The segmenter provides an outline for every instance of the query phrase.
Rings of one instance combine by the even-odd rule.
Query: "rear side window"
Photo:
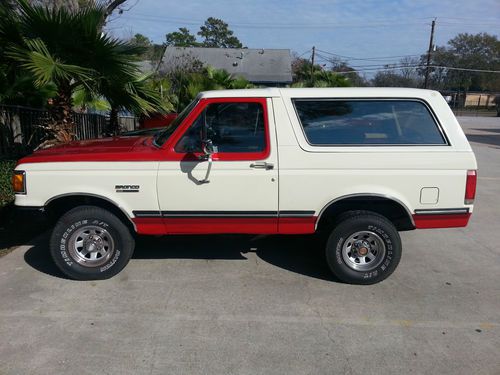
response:
[[[297,99],[293,101],[307,140],[311,145],[443,145],[447,143],[433,117],[424,103],[413,100],[349,100]]]

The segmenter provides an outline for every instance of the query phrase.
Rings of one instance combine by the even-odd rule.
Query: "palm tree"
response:
[[[113,110],[129,109],[142,113],[162,111],[161,102],[155,91],[148,88],[140,74],[136,58],[143,52],[141,48],[113,38],[101,32],[101,27],[106,16],[106,8],[97,2],[72,13],[64,7],[50,9],[46,7],[30,5],[26,0],[16,0],[17,11],[5,4],[0,5],[0,44],[5,46],[5,55],[13,64],[18,64],[20,68],[32,74],[35,84],[39,87],[52,83],[57,87],[57,93],[52,99],[49,109],[51,120],[50,126],[54,130],[68,133],[63,138],[74,139],[73,104],[73,95],[76,91],[85,90],[86,96],[94,98],[103,97],[110,103]]]

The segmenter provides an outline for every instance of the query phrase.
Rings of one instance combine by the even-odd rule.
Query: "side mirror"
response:
[[[202,148],[204,155],[200,156],[199,159],[202,160],[208,161],[208,166],[205,178],[199,182],[203,184],[204,183],[209,183],[210,181],[209,179],[210,173],[212,166],[212,155],[218,152],[218,150],[217,146],[214,146],[212,141],[208,139],[202,141]]]
[[[206,156],[210,156],[213,154],[218,152],[217,146],[214,146],[212,141],[208,139],[202,141],[202,149],[204,153]]]

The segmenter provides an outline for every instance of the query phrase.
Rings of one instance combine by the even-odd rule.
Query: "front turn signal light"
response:
[[[26,194],[26,175],[24,171],[14,171],[14,173],[12,179],[12,183],[13,189],[16,194]]]

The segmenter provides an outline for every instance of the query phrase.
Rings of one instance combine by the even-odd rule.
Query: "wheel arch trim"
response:
[[[52,202],[62,198],[71,197],[88,197],[100,199],[105,201],[111,204],[115,207],[120,210],[127,219],[129,223],[133,226],[136,233],[137,229],[136,225],[130,216],[124,208],[111,199],[101,195],[92,193],[76,192],[66,193],[58,195],[52,197],[46,201],[43,207],[45,208]]]
[[[320,221],[325,211],[332,205],[340,201],[352,198],[363,197],[371,198],[371,197],[387,199],[392,201],[400,205],[404,209],[408,216],[408,217],[415,228],[415,222],[411,211],[406,204],[399,199],[393,196],[385,194],[373,193],[355,193],[341,196],[334,199],[327,203],[320,211],[317,218],[315,225],[315,230],[317,230]]]

